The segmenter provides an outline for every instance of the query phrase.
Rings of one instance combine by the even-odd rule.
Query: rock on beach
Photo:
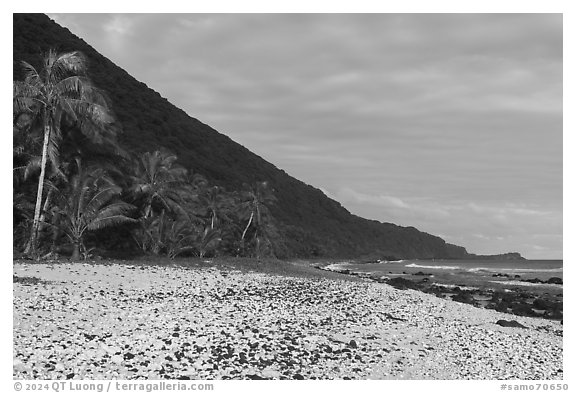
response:
[[[322,278],[305,278],[219,270],[214,267],[190,268],[174,266],[134,266],[118,264],[34,264],[16,263],[13,273],[22,279],[14,283],[13,377],[21,379],[264,379],[562,379],[562,325],[557,321],[525,317],[514,318],[521,327],[497,325],[503,314],[494,310],[481,309],[408,289],[401,290],[380,283]]]

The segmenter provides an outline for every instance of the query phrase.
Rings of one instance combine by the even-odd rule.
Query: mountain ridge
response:
[[[322,191],[295,178],[233,140],[173,105],[165,98],[102,55],[87,43],[43,14],[14,14],[13,57],[14,81],[23,78],[18,62],[23,59],[35,66],[40,65],[42,54],[52,48],[62,52],[77,50],[83,52],[89,60],[89,75],[96,85],[108,93],[117,119],[123,130],[118,140],[124,149],[137,154],[163,147],[177,154],[181,165],[203,175],[213,184],[232,190],[240,189],[242,184],[268,180],[275,192],[277,203],[270,208],[284,243],[278,253],[282,257],[360,257],[421,258],[471,258],[475,254],[469,254],[465,248],[447,243],[439,237],[420,231],[413,227],[403,227],[390,223],[383,223],[353,215],[338,202],[327,197]]]

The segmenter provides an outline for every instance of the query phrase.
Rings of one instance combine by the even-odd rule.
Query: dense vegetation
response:
[[[202,257],[224,251],[237,255],[275,255],[269,236],[273,226],[267,205],[275,200],[265,182],[258,183],[241,193],[228,193],[221,187],[211,186],[200,175],[190,176],[188,171],[176,164],[177,156],[165,151],[148,152],[119,164],[111,163],[124,155],[116,140],[118,129],[103,93],[96,88],[86,74],[86,60],[81,52],[57,53],[51,49],[45,57],[41,71],[24,61],[20,65],[25,71],[23,81],[14,81],[13,98],[15,143],[14,158],[15,210],[21,235],[15,238],[15,245],[32,257],[59,252],[67,244],[72,245],[71,259],[89,256],[85,240],[89,234],[104,228],[117,227],[127,223],[135,224],[125,230],[143,252],[168,255],[171,259],[184,252]],[[91,143],[107,148],[109,160],[94,160],[87,149]],[[33,184],[38,184],[35,203],[22,192]],[[80,133],[85,137],[82,145],[74,145],[74,137]],[[102,243],[96,236],[92,242]]]
[[[311,256],[361,256],[411,258],[456,258],[470,255],[463,248],[445,243],[442,239],[408,227],[368,220],[352,215],[337,202],[326,197],[320,190],[300,182],[235,142],[185,113],[105,58],[83,41],[42,14],[14,14],[14,81],[24,81],[29,69],[42,70],[47,53],[53,48],[59,54],[80,51],[88,66],[86,78],[105,99],[97,102],[114,121],[103,122],[100,128],[86,128],[94,119],[63,112],[58,139],[58,156],[43,153],[44,129],[31,117],[14,112],[14,236],[16,251],[31,250],[31,238],[36,221],[42,250],[62,248],[67,242],[74,253],[88,253],[91,247],[114,249],[139,249],[151,253],[164,253],[173,257],[187,253],[198,255],[230,254],[235,255],[274,255],[278,257]],[[86,221],[74,223],[73,216],[87,206],[82,200],[107,187],[106,197],[91,207]],[[40,211],[36,198],[41,183],[45,183]],[[43,155],[47,163],[44,182],[40,181]],[[31,67],[22,67],[21,61],[26,61]],[[108,230],[101,229],[113,224]]]

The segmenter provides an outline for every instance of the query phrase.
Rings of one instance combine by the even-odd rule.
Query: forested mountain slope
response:
[[[43,14],[14,14],[14,81],[23,78],[19,61],[24,60],[35,66],[40,66],[42,55],[52,48],[60,52],[79,50],[89,58],[89,74],[94,83],[109,95],[117,119],[123,131],[119,138],[122,147],[132,153],[140,153],[164,147],[177,155],[181,165],[203,175],[213,184],[223,186],[228,190],[237,190],[245,183],[268,181],[278,201],[271,207],[283,244],[282,257],[308,257],[312,256],[341,257],[459,258],[470,256],[464,248],[448,244],[441,238],[407,227],[364,219],[351,214],[337,202],[327,197],[319,190],[296,179],[242,146],[176,107],[145,84],[136,80],[67,29],[60,26]]]

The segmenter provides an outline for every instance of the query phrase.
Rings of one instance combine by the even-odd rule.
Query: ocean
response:
[[[563,260],[401,260],[397,261],[362,262],[352,261],[337,263],[323,267],[324,269],[357,276],[394,286],[399,289],[416,289],[442,298],[492,309],[500,312],[532,317],[539,317],[559,320],[563,319]]]
[[[562,293],[562,285],[546,282],[553,277],[563,279],[563,260],[401,260],[399,261],[382,261],[375,263],[364,263],[352,261],[332,265],[336,270],[347,269],[352,272],[379,277],[401,277],[413,280],[421,280],[425,278],[438,284],[499,290],[527,288],[531,292],[545,292]]]

